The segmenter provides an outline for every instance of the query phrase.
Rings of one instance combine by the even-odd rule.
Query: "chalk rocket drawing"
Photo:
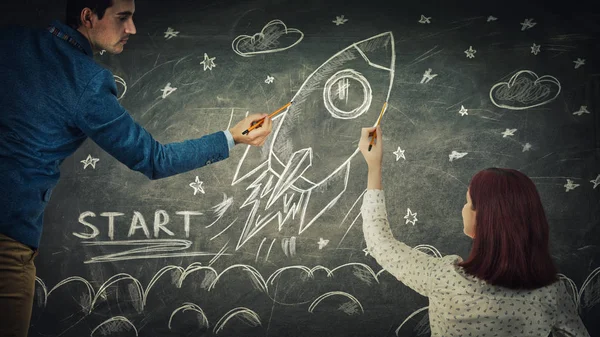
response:
[[[359,150],[350,137],[332,143],[329,135],[344,133],[348,130],[356,130],[365,125],[375,125],[384,102],[388,102],[394,78],[395,56],[393,32],[385,32],[352,44],[334,55],[310,74],[291,100],[293,104],[273,118],[273,134],[262,149],[247,146],[234,175],[232,185],[245,182],[251,194],[240,208],[252,207],[237,245],[236,251],[268,224],[276,220],[280,230],[285,222],[293,220],[298,222],[298,234],[301,234],[317,221],[321,215],[333,207],[346,190],[350,169],[350,162]],[[252,163],[252,158],[265,158],[261,164]],[[310,129],[310,137],[305,136]],[[376,89],[372,89],[372,82]]]
[[[547,104],[557,98],[561,91],[561,84],[554,76],[546,75],[540,77],[532,71],[526,70],[521,70],[516,73],[510,78],[508,82],[500,82],[494,85],[490,90],[489,96],[492,103],[498,107],[514,110],[522,110]]]

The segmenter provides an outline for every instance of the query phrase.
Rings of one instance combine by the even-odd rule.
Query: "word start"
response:
[[[100,219],[91,219],[99,217],[93,212],[87,211],[80,214],[78,221],[82,225],[86,227],[86,230],[82,232],[73,232],[72,234],[77,237],[83,239],[92,239],[97,237],[101,232],[99,228],[98,222],[104,222],[108,232],[108,238],[114,241],[115,231],[115,224],[118,220],[116,219],[124,216],[124,213],[116,212],[102,212],[98,216],[105,219],[98,221]],[[164,210],[157,210],[154,214],[152,233],[143,215],[139,211],[134,211],[131,219],[127,236],[128,238],[141,231],[149,239],[153,237],[158,238],[162,232],[170,236],[175,236],[174,232],[167,227],[170,221],[170,215]],[[176,211],[176,215],[182,216],[184,232],[186,237],[189,237],[191,220],[192,216],[204,214],[196,211]]]

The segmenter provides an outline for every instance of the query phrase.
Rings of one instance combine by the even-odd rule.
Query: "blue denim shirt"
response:
[[[103,149],[128,167],[142,173],[151,179],[157,179],[192,170],[228,157],[233,138],[221,131],[199,138],[176,143],[160,144],[141,126],[136,122],[117,100],[117,90],[113,74],[94,61],[91,46],[85,37],[75,30],[57,21],[52,24],[79,43],[81,48],[44,30],[35,30],[17,27],[9,27],[0,31],[0,81],[2,85],[0,92],[0,232],[33,248],[38,248],[41,237],[44,209],[59,178],[59,165],[69,156],[89,137]]]

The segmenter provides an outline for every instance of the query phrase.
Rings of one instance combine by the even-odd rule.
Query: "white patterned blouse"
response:
[[[548,286],[532,290],[515,290],[489,284],[482,280],[467,274],[457,263],[463,260],[458,255],[451,255],[440,258],[415,250],[394,238],[389,225],[386,212],[384,192],[380,190],[367,190],[362,203],[363,230],[368,251],[383,268],[400,281],[420,294],[429,297],[429,313],[431,336],[467,336],[490,337],[537,336],[541,337],[554,336],[590,336],[576,311],[575,304],[562,282],[556,282]]]

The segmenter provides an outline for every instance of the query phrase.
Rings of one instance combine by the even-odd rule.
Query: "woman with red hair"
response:
[[[478,172],[472,179],[466,194],[466,203],[462,211],[464,233],[473,239],[473,245],[468,259],[464,262],[458,255],[451,255],[440,258],[415,250],[394,238],[388,222],[381,179],[381,169],[383,145],[381,128],[362,128],[359,148],[368,165],[368,184],[361,209],[363,220],[363,230],[368,251],[381,266],[403,283],[422,295],[429,297],[429,317],[432,336],[548,336],[552,333],[559,336],[590,336],[577,313],[574,302],[563,283],[558,280],[557,271],[549,252],[549,228],[540,198],[533,182],[521,172],[515,170],[492,168]],[[370,135],[375,131],[377,136],[375,145],[369,150]]]

